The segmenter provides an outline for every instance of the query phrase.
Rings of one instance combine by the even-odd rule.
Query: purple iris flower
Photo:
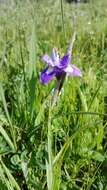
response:
[[[41,84],[42,82],[43,84],[47,83],[55,77],[58,79],[56,80],[64,80],[64,79],[67,73],[68,74],[72,76],[77,76],[81,77],[82,75],[80,70],[74,65],[70,64],[71,58],[71,53],[69,49],[68,49],[66,54],[61,58],[60,57],[57,51],[53,48],[52,50],[52,54],[51,59],[46,53],[42,58],[42,60],[47,63],[47,65],[44,70],[42,70],[40,77]]]

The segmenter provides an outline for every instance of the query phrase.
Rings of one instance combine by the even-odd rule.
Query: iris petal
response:
[[[64,69],[65,72],[72,75],[73,71],[73,69],[70,64]]]
[[[46,54],[42,57],[42,60],[48,64],[48,65],[53,66],[54,66],[51,58]]]
[[[60,68],[63,68],[68,67],[66,66],[70,63],[71,57],[69,54],[65,54],[65,56],[61,59],[60,64]]]
[[[40,80],[43,84],[47,83],[55,77],[56,77],[58,81],[61,80],[59,81],[63,81],[62,79],[64,75],[64,79],[65,78],[66,74],[67,73],[73,76],[80,76],[81,78],[82,74],[79,68],[74,65],[72,65],[70,64],[71,58],[71,54],[69,50],[60,60],[60,58],[58,53],[53,47],[52,54],[52,58],[50,58],[46,53],[42,58],[42,60],[47,63],[47,67],[41,72]]]
[[[56,73],[55,74],[54,70],[51,70],[50,72],[49,67],[46,67],[41,73],[40,79],[41,83],[43,83],[44,84],[49,82],[49,81],[53,79]]]
[[[52,50],[52,61],[55,62],[56,60],[56,52],[54,48]]]
[[[74,65],[71,65],[71,66],[73,70],[72,74],[73,76],[77,76],[82,77],[82,74],[79,68]]]
[[[80,69],[79,71],[79,67],[78,69],[75,65],[68,65],[64,70],[65,72],[71,75],[76,76],[80,76],[81,78],[82,75]]]
[[[53,66],[59,66],[60,62],[60,58],[58,53],[53,47],[52,52],[52,58]]]

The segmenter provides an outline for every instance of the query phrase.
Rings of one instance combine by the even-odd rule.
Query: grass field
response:
[[[90,0],[90,3],[70,4],[63,0],[58,0],[54,1],[50,0],[18,0],[12,0],[0,3],[0,190],[107,190],[107,7],[107,0]],[[60,52],[61,56],[65,54],[69,41],[75,31],[77,34],[72,51],[72,63],[79,67],[82,73],[82,77],[75,77],[67,76],[61,90],[61,95],[57,97],[57,104],[52,108],[50,104],[51,92],[54,87],[56,79],[52,80],[49,84],[44,85],[40,83],[40,72],[46,66],[40,58],[46,53],[50,55],[53,47],[57,48]]]

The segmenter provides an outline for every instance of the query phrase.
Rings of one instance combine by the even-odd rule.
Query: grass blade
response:
[[[28,75],[29,73],[29,79],[33,78],[32,77],[33,74],[35,78],[36,72],[36,24],[34,19],[33,21],[32,32],[30,42],[30,48],[29,46],[30,56],[29,54],[30,58],[29,56],[30,61],[28,71],[29,71]]]
[[[14,178],[11,174],[9,170],[5,165],[2,160],[0,160],[2,167],[4,171],[7,176],[12,187],[16,189],[17,190],[21,190],[18,184]]]
[[[15,136],[14,129],[10,118],[8,110],[7,105],[5,98],[4,92],[1,82],[0,85],[0,92],[1,98],[3,105],[6,115],[7,118],[10,126],[10,130],[11,134],[14,144],[14,151],[16,149],[16,145]]]
[[[14,152],[14,145],[11,140],[7,133],[1,125],[0,126],[0,132],[10,147]]]

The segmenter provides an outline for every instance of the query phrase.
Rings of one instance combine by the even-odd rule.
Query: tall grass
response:
[[[0,9],[0,186],[4,190],[22,189],[20,190],[28,189],[33,190],[37,189],[42,190],[48,189],[49,185],[47,181],[49,182],[51,176],[49,172],[49,162],[48,158],[49,154],[49,146],[47,146],[50,126],[52,134],[52,163],[50,163],[54,174],[53,179],[53,190],[62,190],[79,189],[83,190],[96,189],[102,190],[107,188],[107,176],[106,172],[107,166],[107,145],[106,141],[107,129],[107,112],[106,107],[107,101],[107,55],[106,57],[107,41],[106,16],[107,16],[106,8],[107,4],[106,0],[102,1],[90,1],[90,4],[68,4],[63,0],[52,2],[54,1],[13,1],[9,4],[1,4]],[[41,60],[41,56],[45,53],[51,54],[51,50],[53,46],[58,48],[62,55],[64,54],[71,35],[74,30],[74,16],[76,16],[76,26],[77,37],[73,48],[72,57],[72,64],[76,64],[82,71],[83,76],[82,79],[76,78],[67,78],[64,84],[56,105],[52,111],[51,116],[51,121],[48,120],[49,108],[48,109],[50,93],[54,86],[54,80],[47,85],[40,84],[39,79],[39,74],[44,65]]]

